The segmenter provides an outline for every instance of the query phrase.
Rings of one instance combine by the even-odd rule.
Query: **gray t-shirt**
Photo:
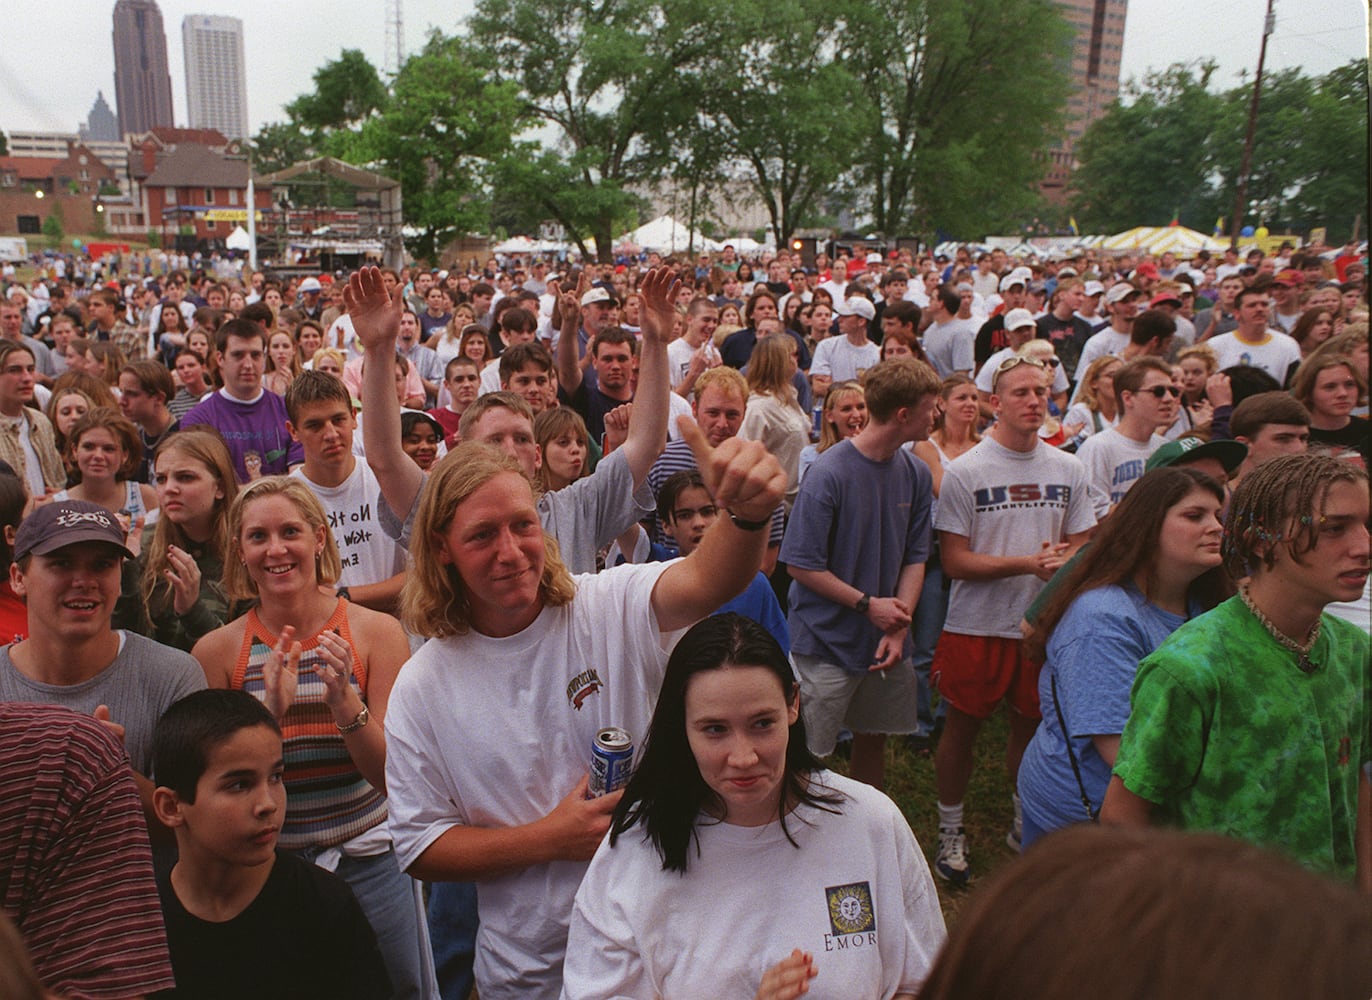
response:
[[[979,326],[972,320],[953,319],[942,323],[934,323],[927,328],[922,338],[925,354],[942,379],[958,372],[969,373],[975,369],[975,342]]]
[[[0,701],[59,705],[90,716],[100,704],[108,706],[112,721],[125,727],[125,744],[134,770],[146,776],[151,776],[153,730],[162,713],[175,701],[208,685],[200,665],[188,654],[132,632],[120,632],[121,648],[111,664],[90,680],[71,685],[53,685],[31,680],[17,669],[10,657],[10,646],[0,647]]]
[[[537,503],[543,529],[557,539],[564,564],[574,574],[595,573],[597,551],[615,539],[633,524],[655,512],[655,502],[646,482],[634,491],[631,471],[622,452],[616,451],[601,460],[592,475],[584,477],[562,489],[543,494]],[[403,524],[382,497],[378,500],[377,513],[382,529],[407,549],[420,497],[428,482],[427,476]]]

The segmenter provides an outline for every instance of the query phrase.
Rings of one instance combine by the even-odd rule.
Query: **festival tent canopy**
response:
[[[242,226],[236,226],[225,241],[226,247],[231,250],[240,250],[245,251],[251,249],[251,241],[249,235]]]
[[[1192,254],[1202,249],[1213,251],[1222,251],[1227,248],[1228,243],[1182,226],[1137,227],[1106,238],[1101,244],[1102,250],[1145,251],[1157,255],[1168,251],[1181,254]]]
[[[651,221],[616,240],[616,245],[629,244],[648,250],[663,252],[676,252],[690,249],[712,251],[722,250],[722,245],[690,229],[669,215],[665,215]]]

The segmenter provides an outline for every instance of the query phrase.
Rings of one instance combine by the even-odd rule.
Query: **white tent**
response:
[[[715,251],[721,250],[723,246],[697,232],[693,232],[669,215],[664,215],[615,240],[615,246],[628,242],[645,250],[664,252],[685,251],[689,249]]]
[[[236,226],[226,239],[225,244],[228,249],[246,251],[251,249],[251,239],[245,229],[241,226]]]

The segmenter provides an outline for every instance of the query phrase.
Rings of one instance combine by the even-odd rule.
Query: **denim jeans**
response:
[[[936,548],[928,558],[923,586],[913,617],[913,651],[912,660],[918,684],[917,707],[919,735],[930,736],[946,714],[945,705],[941,700],[935,710],[931,705],[930,670],[936,646],[946,618],[949,595]]]
[[[394,1000],[432,1000],[433,971],[426,972],[424,964],[431,961],[425,935],[426,929],[419,918],[416,900],[417,883],[399,870],[394,850],[382,854],[364,857],[342,856],[335,873],[348,883],[375,933],[392,984]],[[311,848],[298,853],[313,864],[323,849]]]
[[[477,890],[474,883],[438,882],[429,884],[428,924],[441,1000],[467,1000],[474,987],[474,959],[478,927]]]

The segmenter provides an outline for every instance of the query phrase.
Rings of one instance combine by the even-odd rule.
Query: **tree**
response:
[[[713,24],[721,35],[695,81],[705,119],[693,130],[703,151],[715,150],[741,164],[751,186],[768,210],[773,240],[779,247],[816,214],[820,199],[850,165],[859,133],[849,100],[855,84],[847,69],[832,60],[833,42],[838,26],[831,12],[834,5],[820,0],[737,0]]]
[[[1052,0],[846,0],[843,12],[845,26],[837,41],[838,59],[858,83],[847,96],[861,134],[853,162],[870,193],[874,227],[889,237],[908,232],[976,232],[996,228],[1020,217],[1037,200],[1035,185],[1046,169],[1042,154],[1055,138],[1069,87],[1063,66],[1069,61],[1072,33]]]
[[[432,32],[423,50],[407,60],[394,82],[394,92],[385,109],[365,123],[354,149],[359,155],[382,162],[386,173],[401,181],[406,223],[423,231],[410,248],[419,255],[433,259],[452,237],[465,231],[484,230],[489,222],[489,176],[492,163],[502,160],[511,149],[514,131],[521,126],[524,112],[514,84],[495,79],[488,55],[463,40]]]
[[[384,108],[388,99],[387,91],[376,70],[360,50],[344,49],[338,59],[327,62],[314,73],[315,91],[299,96],[286,106],[287,122],[265,124],[253,141],[255,166],[263,172],[273,172],[305,159],[325,155],[359,163],[356,145],[359,127],[370,117]]]
[[[1140,224],[1164,224],[1179,212],[1182,223],[1207,232],[1218,217],[1230,215],[1237,186],[1252,88],[1245,83],[1220,93],[1211,89],[1215,68],[1211,62],[1194,66],[1176,65],[1126,86],[1122,97],[1086,133],[1077,149],[1079,166],[1073,177],[1073,207],[1082,226],[1097,231],[1112,231]],[[1243,223],[1300,231],[1325,225],[1336,242],[1350,231],[1354,216],[1366,212],[1368,164],[1367,78],[1365,65],[1355,61],[1318,78],[1304,76],[1297,70],[1278,71],[1264,77]]]
[[[1075,150],[1079,165],[1072,178],[1073,208],[1080,225],[1093,232],[1113,232],[1139,225],[1166,225],[1176,214],[1185,225],[1208,232],[1217,218],[1229,212],[1213,189],[1212,176],[1216,168],[1212,138],[1224,116],[1223,100],[1208,89],[1217,67],[1212,61],[1193,65],[1178,64],[1146,75],[1141,84],[1127,83],[1122,97],[1088,128]]]
[[[7,138],[4,132],[0,130],[0,156],[8,156],[8,147]]]
[[[609,260],[615,225],[625,220],[640,200],[630,187],[648,184],[666,173],[673,163],[673,148],[695,116],[684,95],[685,72],[706,54],[713,40],[708,5],[724,6],[721,0],[480,0],[469,26],[473,43],[492,54],[500,79],[516,84],[526,112],[539,130],[496,164],[496,178],[504,199],[517,198],[542,207],[546,217],[558,221],[588,258],[587,234],[594,237],[601,260]]]
[[[41,227],[43,235],[47,238],[52,248],[57,248],[61,243],[65,235],[61,206],[54,201],[52,211],[44,219]]]

